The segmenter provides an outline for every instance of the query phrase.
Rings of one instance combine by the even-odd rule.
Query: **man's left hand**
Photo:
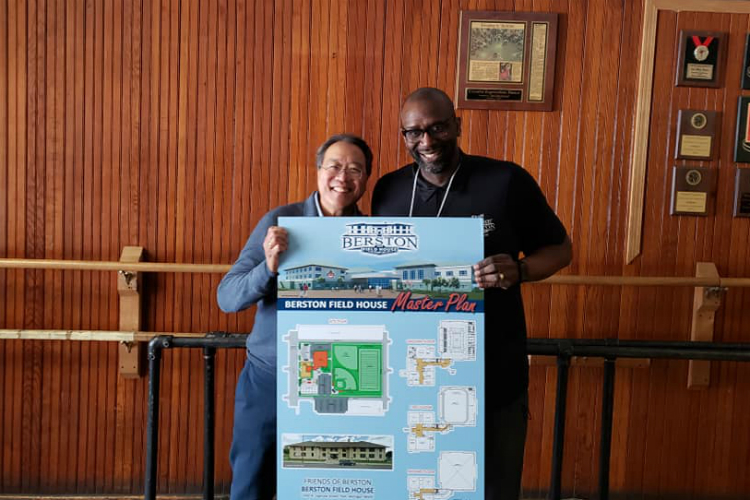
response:
[[[496,254],[482,260],[473,266],[475,279],[479,288],[485,289],[486,288],[497,287],[505,289],[519,282],[518,266],[515,260],[509,254]]]

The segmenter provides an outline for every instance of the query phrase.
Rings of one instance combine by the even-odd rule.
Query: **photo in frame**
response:
[[[459,56],[457,72],[456,101],[458,108],[483,109],[551,111],[553,106],[555,61],[557,41],[558,13],[527,13],[484,11],[461,11],[459,42]]]

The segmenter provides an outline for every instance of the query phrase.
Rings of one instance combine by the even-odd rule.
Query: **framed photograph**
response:
[[[696,31],[680,31],[676,81],[675,86],[711,87],[716,88],[721,86],[722,80],[723,61],[725,53],[726,33],[722,32]]]
[[[456,93],[456,103],[459,108],[484,109],[551,111],[553,106],[555,61],[557,40],[558,13],[528,13],[481,11],[461,11]]]
[[[734,161],[740,163],[750,163],[750,96],[740,96],[738,104],[736,136]]]

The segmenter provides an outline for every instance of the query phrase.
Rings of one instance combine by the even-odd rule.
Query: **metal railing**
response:
[[[571,357],[590,357],[605,358],[602,385],[602,410],[599,469],[599,500],[609,500],[609,480],[615,373],[615,359],[622,358],[677,359],[690,360],[735,361],[750,362],[750,344],[721,344],[706,342],[660,342],[605,340],[529,339],[527,345],[528,354],[557,357],[557,383],[551,470],[548,498],[552,500],[560,500],[562,490],[562,473],[568,376]],[[185,338],[161,336],[152,339],[148,348],[150,376],[148,386],[147,440],[145,482],[145,500],[155,500],[157,472],[159,395],[160,371],[162,351],[171,348],[202,348],[204,360],[204,466],[203,499],[214,499],[214,363],[216,348],[244,348],[247,336],[214,332],[202,338]]]

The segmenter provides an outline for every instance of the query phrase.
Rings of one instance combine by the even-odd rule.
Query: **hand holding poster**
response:
[[[289,231],[289,248],[280,264],[278,280],[278,428],[278,499],[378,499],[391,498],[464,500],[484,498],[484,355],[483,292],[475,286],[472,265],[483,258],[483,219],[331,218],[281,218],[278,223]]]

